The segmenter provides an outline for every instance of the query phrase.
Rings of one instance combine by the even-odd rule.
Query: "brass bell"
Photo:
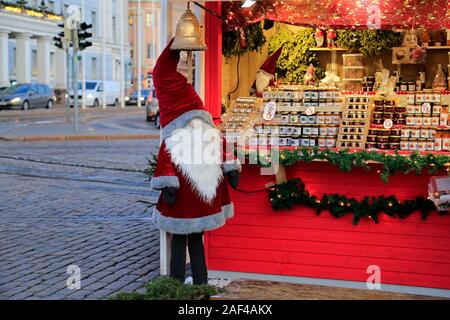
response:
[[[200,26],[198,21],[196,17],[190,9],[189,5],[189,1],[187,9],[181,17],[177,24],[176,29],[175,38],[171,46],[171,50],[176,50],[187,51],[187,64],[188,62],[187,71],[187,82],[192,85],[193,79],[193,74],[192,76],[193,68],[193,56],[192,51],[203,51],[207,50],[207,46],[205,44],[201,39],[201,35]]]
[[[188,4],[188,8],[181,17],[176,27],[175,38],[171,46],[171,50],[196,51],[205,51],[207,48],[205,44],[201,39],[201,35],[200,26],[198,21],[196,17],[189,8]]]

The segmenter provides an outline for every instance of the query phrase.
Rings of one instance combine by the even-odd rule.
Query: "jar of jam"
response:
[[[390,113],[384,112],[384,119],[393,119],[394,117],[394,113]]]
[[[384,110],[384,106],[382,105],[375,105],[374,108],[374,112],[383,112]]]
[[[368,135],[367,138],[367,142],[375,142],[377,141],[377,137],[373,135]]]
[[[406,118],[406,114],[404,113],[394,113],[394,119],[404,119]]]
[[[338,112],[334,112],[333,114],[332,112],[332,123],[335,124],[340,124],[341,118],[339,113]]]
[[[386,105],[385,105],[383,110],[385,114],[386,113],[393,113],[395,109],[394,110],[394,106]]]
[[[389,137],[378,136],[377,138],[377,142],[380,143],[388,143],[389,141]]]
[[[374,112],[373,114],[373,118],[376,119],[383,119],[383,112]]]
[[[401,131],[401,137],[404,138],[409,138],[410,136],[410,129],[408,128],[402,128]]]
[[[368,133],[370,135],[377,135],[378,133],[378,128],[369,128]]]
[[[330,113],[325,113],[324,118],[324,123],[327,124],[332,124],[333,118],[332,119],[332,114]]]
[[[395,127],[391,129],[391,135],[394,136],[401,136],[401,128],[399,127]]]
[[[366,148],[370,149],[371,148],[376,148],[377,146],[377,144],[372,142],[368,142],[367,144],[366,142]]]
[[[393,150],[399,150],[400,148],[400,143],[391,143],[390,145],[390,149]]]
[[[384,105],[387,106],[393,106],[395,105],[395,101],[391,100],[384,100]]]
[[[378,132],[378,136],[383,136],[388,137],[390,134],[390,129],[386,129],[382,128],[384,129],[379,129]]]
[[[405,125],[406,123],[406,119],[394,119],[394,124],[399,125]]]
[[[404,106],[394,106],[396,107],[394,109],[396,113],[402,113],[406,112],[406,107]]]
[[[383,124],[384,120],[385,119],[374,119],[373,122],[374,124],[379,125]]]
[[[409,150],[409,142],[406,140],[402,140],[400,143],[400,149],[403,150]]]
[[[316,123],[319,124],[324,124],[325,122],[325,120],[324,113],[317,113],[316,116]]]
[[[387,143],[378,143],[377,145],[377,149],[378,148],[382,150],[386,150],[389,149],[389,144]]]
[[[391,144],[394,143],[394,144],[397,143],[397,144],[400,143],[401,139],[401,137],[399,136],[390,136],[389,140]]]
[[[375,100],[374,103],[376,106],[383,106],[384,105],[384,101],[382,100]]]

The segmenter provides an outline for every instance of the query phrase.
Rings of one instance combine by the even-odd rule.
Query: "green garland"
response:
[[[301,147],[293,150],[282,150],[279,154],[279,161],[282,166],[291,166],[300,162],[310,162],[314,160],[324,160],[329,162],[337,167],[344,172],[349,172],[354,168],[361,168],[367,171],[371,169],[369,162],[376,162],[382,164],[382,168],[378,172],[382,181],[387,184],[389,177],[395,175],[398,171],[407,174],[414,171],[418,175],[425,170],[432,174],[436,174],[441,170],[450,166],[450,156],[444,155],[436,155],[431,153],[422,155],[418,152],[414,152],[409,155],[401,155],[397,151],[393,154],[380,153],[375,151],[366,151],[364,150],[352,152],[347,149],[343,149],[338,151],[327,149]],[[256,163],[261,166],[265,167],[269,167],[271,163],[270,157],[262,156],[256,151],[249,152],[238,149],[237,154],[241,159],[245,157],[249,159],[250,163]],[[277,149],[272,149],[272,154],[275,155],[279,152]]]
[[[245,34],[246,42],[246,46],[241,48],[240,41],[240,30],[225,32],[222,35],[222,55],[226,58],[227,62],[231,57],[236,56],[241,56],[249,52],[261,52],[263,47],[266,42],[266,38],[260,23],[255,23],[243,28]]]
[[[323,195],[321,199],[308,193],[304,184],[300,179],[292,179],[285,183],[276,185],[268,190],[268,196],[274,210],[287,209],[291,209],[294,204],[307,206],[316,210],[316,214],[320,215],[323,210],[329,211],[336,219],[352,212],[353,216],[352,224],[356,225],[363,218],[371,218],[375,223],[379,224],[378,215],[383,212],[391,217],[403,219],[419,209],[422,219],[425,220],[428,215],[435,207],[433,202],[423,197],[418,197],[413,200],[400,201],[394,196],[365,197],[360,201],[339,194]],[[441,212],[440,215],[446,214]]]

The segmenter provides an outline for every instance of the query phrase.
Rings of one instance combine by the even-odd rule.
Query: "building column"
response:
[[[0,87],[5,87],[10,85],[9,76],[9,54],[8,39],[8,35],[10,32],[6,30],[0,30]]]
[[[51,69],[50,62],[50,37],[39,37],[37,41],[37,51],[38,73],[38,82],[50,85],[50,67]]]
[[[67,67],[66,64],[66,54],[65,50],[60,49],[56,49],[55,54],[55,89],[58,89],[63,90],[67,88],[66,79],[67,81],[66,74]]]
[[[31,34],[24,33],[20,33],[16,35],[16,59],[17,81],[19,83],[29,83],[31,80],[31,49],[30,45],[31,39],[30,41]]]

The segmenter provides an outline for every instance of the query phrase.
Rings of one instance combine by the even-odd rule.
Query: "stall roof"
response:
[[[315,26],[340,29],[347,29],[351,28],[358,29],[389,29],[396,28],[407,29],[423,27],[429,29],[437,29],[450,28],[450,1],[444,0],[343,0],[292,0],[288,1],[264,0],[256,3],[250,8],[246,9],[241,7],[241,2],[231,1],[224,1],[222,12],[225,19],[224,26],[225,31],[233,30],[265,19],[302,26]]]

